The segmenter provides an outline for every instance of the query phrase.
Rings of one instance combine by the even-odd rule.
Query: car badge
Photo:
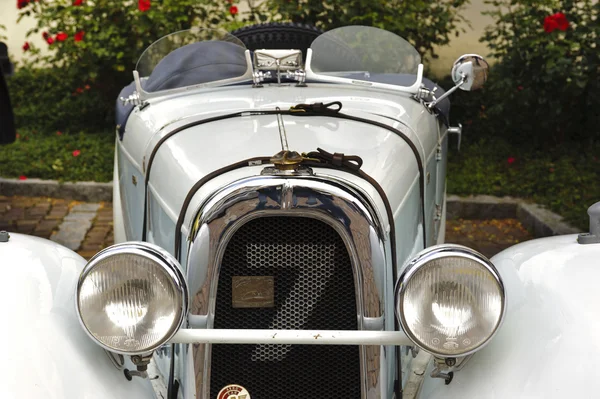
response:
[[[274,307],[274,276],[232,276],[232,308],[270,308]]]
[[[231,384],[226,386],[222,388],[217,397],[217,399],[251,399],[250,395],[247,390],[243,387],[239,385],[235,384]]]

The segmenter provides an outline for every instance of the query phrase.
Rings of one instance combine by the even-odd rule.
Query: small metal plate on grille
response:
[[[261,308],[274,307],[274,276],[232,276],[232,308]]]

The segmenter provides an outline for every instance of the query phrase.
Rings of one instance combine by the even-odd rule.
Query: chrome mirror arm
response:
[[[447,91],[442,95],[438,98],[426,104],[429,109],[432,109],[435,105],[449,96],[464,84],[466,83],[467,79],[467,75],[463,73],[461,73],[461,80],[453,87]]]

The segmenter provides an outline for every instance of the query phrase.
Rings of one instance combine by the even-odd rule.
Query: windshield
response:
[[[421,58],[418,52],[409,42],[393,33],[378,28],[363,26],[347,26],[328,31],[316,38],[311,45],[312,57],[309,67],[314,72],[321,75],[338,76],[361,80],[410,86],[415,82],[419,64],[421,63]]]
[[[247,72],[248,66],[245,54],[246,48],[240,40],[225,31],[209,29],[186,30],[173,33],[163,37],[152,44],[143,52],[136,65],[136,70],[140,76],[143,89],[147,92],[154,92],[174,89],[241,77]]]

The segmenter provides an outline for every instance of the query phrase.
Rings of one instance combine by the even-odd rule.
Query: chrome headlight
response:
[[[411,261],[402,274],[396,288],[396,314],[405,332],[416,345],[435,355],[443,357],[454,357],[463,356],[474,352],[486,344],[496,332],[501,324],[506,306],[505,290],[501,279],[493,264],[484,256],[473,250],[459,245],[445,244],[428,248],[420,253]]]
[[[112,246],[101,251],[88,262],[79,279],[77,290],[77,306],[79,317],[86,332],[104,348],[117,353],[132,355],[149,353],[169,340],[180,328],[187,313],[188,305],[188,293],[186,281],[175,258],[158,246],[142,242],[129,242]]]

